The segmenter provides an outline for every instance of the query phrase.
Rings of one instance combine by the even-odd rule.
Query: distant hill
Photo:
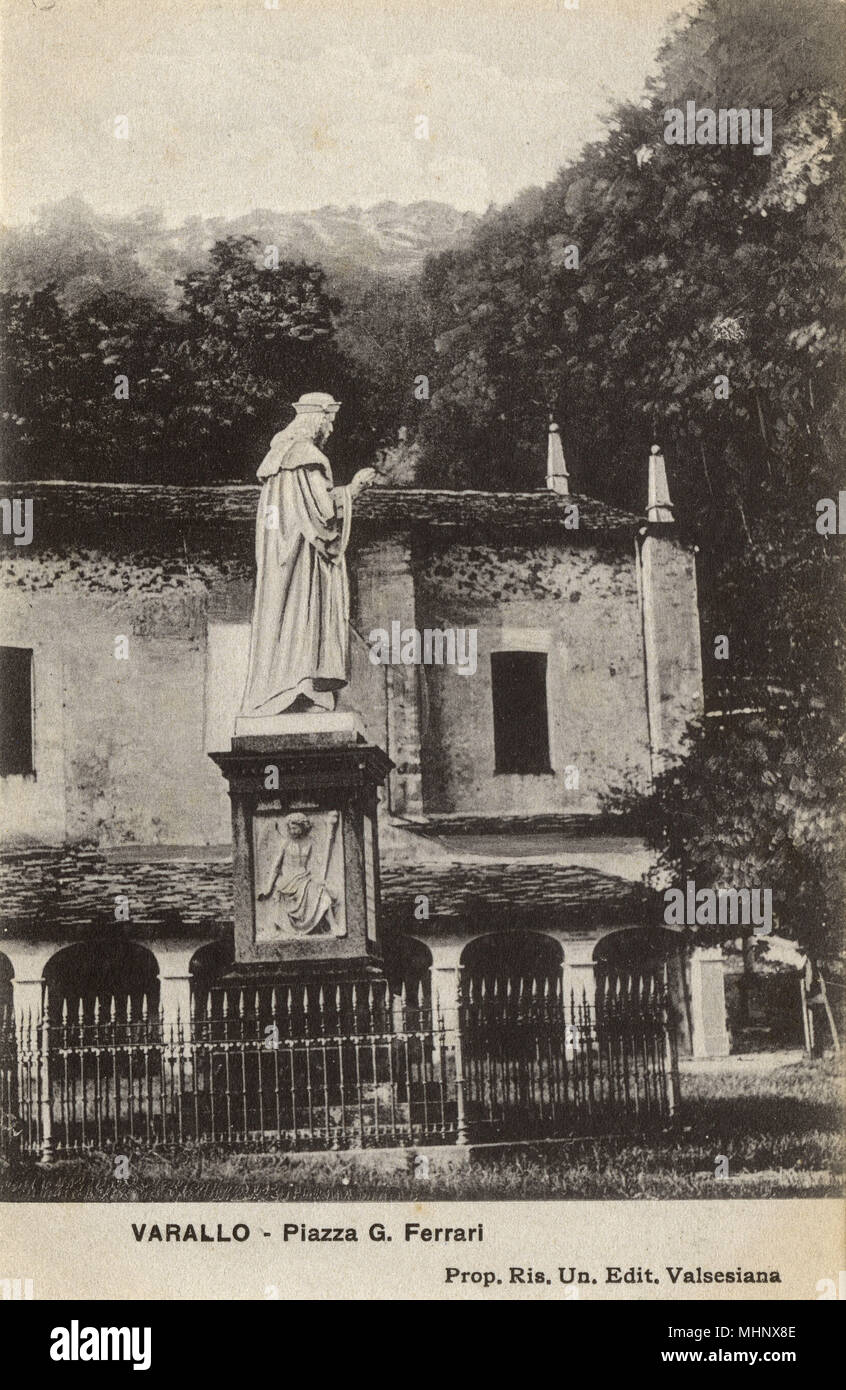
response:
[[[233,219],[192,217],[177,227],[166,226],[161,215],[148,209],[122,218],[98,213],[80,198],[70,197],[42,208],[34,225],[0,228],[0,255],[3,289],[33,290],[54,281],[68,304],[83,302],[102,289],[146,294],[158,300],[174,300],[176,278],[201,265],[211,244],[225,236],[250,235],[262,246],[277,245],[280,259],[304,259],[321,264],[338,287],[379,275],[402,279],[419,271],[427,255],[465,240],[479,220],[477,216],[438,202],[423,201],[405,205],[387,201],[369,208],[325,206],[308,212],[282,213],[267,209],[254,210]]]
[[[211,219],[205,224],[215,237],[236,234],[250,234],[266,244],[278,244],[281,256],[300,256],[322,263],[327,270],[347,271],[361,269],[402,276],[419,270],[427,254],[442,250],[467,236],[480,219],[474,214],[460,212],[447,204],[427,200],[406,205],[386,201],[370,208],[325,206],[309,212],[284,214],[258,209],[241,218],[229,220]]]

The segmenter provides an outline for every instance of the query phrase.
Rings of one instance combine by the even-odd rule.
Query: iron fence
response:
[[[676,1100],[677,1069],[665,998],[655,982],[604,980],[596,1000],[565,998],[560,979],[514,979],[470,977],[450,1007],[427,1003],[419,986],[393,993],[384,981],[320,986],[300,982],[248,990],[238,985],[211,989],[202,996],[188,1019],[168,1020],[144,1000],[56,1006],[55,1017],[46,998],[40,1016],[0,1016],[0,1145],[7,1154],[63,1157],[122,1148],[202,1145],[234,1150],[348,1149],[375,1146],[409,1146],[582,1133],[669,1118]]]
[[[667,1119],[673,1113],[678,1095],[678,1068],[665,994],[656,979],[607,979],[600,982],[595,1000],[589,1004],[585,994],[564,996],[560,979],[517,980],[483,977],[469,980],[462,1008],[462,1044],[466,1123],[474,1132],[509,1138],[598,1132]]]

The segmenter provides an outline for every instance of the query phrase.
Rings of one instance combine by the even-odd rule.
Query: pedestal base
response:
[[[235,961],[217,978],[216,983],[222,986],[233,984],[255,989],[267,985],[283,990],[286,984],[312,979],[315,975],[315,960],[307,958],[300,960],[286,960]],[[385,977],[381,956],[373,955],[321,958],[318,963],[320,983],[328,988],[336,984],[359,983],[384,983]]]
[[[291,740],[307,739],[343,743],[366,742],[362,721],[356,711],[324,712],[313,710],[308,712],[259,717],[240,716],[236,719],[233,743],[233,748],[248,746],[250,741],[259,738],[273,740],[277,745],[281,740],[284,746]]]
[[[381,749],[363,742],[350,713],[309,714],[264,721],[278,729],[249,735],[237,733],[231,752],[211,755],[228,780],[232,804],[235,893],[235,967],[272,964],[298,968],[319,964],[321,969],[343,965],[344,975],[380,960],[378,852],[375,792],[392,765]],[[293,728],[295,719],[311,726]],[[284,719],[285,733],[277,732]]]

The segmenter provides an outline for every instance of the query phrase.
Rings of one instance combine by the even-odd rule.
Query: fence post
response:
[[[45,985],[43,997],[43,1008],[40,1035],[39,1077],[41,1128],[41,1163],[49,1166],[53,1161],[52,1117],[50,1068],[50,1031],[49,1008],[49,990]]]
[[[666,988],[662,991],[660,1013],[664,1035],[665,1074],[669,1075],[668,1116],[673,1117],[680,1103],[680,1080],[679,1076],[677,1043],[675,1035],[675,1019]]]
[[[462,982],[462,967],[460,963],[456,968],[456,999],[454,1044],[456,1091],[456,1143],[462,1145],[468,1143],[468,1136],[465,1107],[463,1041],[462,1037],[463,1005]]]

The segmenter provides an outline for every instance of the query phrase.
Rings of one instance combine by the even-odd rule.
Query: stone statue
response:
[[[313,823],[310,817],[298,812],[290,813],[285,820],[285,837],[274,855],[263,887],[258,893],[259,903],[270,902],[270,918],[276,933],[289,936],[312,934],[328,931],[337,936],[345,934],[343,926],[336,918],[335,909],[339,902],[339,893],[325,880],[330,871],[339,817],[337,810],[327,815],[327,832],[322,865],[313,867]],[[275,827],[277,842],[282,836],[282,829],[277,820]]]
[[[257,719],[315,708],[334,711],[337,691],[348,683],[347,635],[349,600],[345,555],[350,529],[352,502],[376,477],[376,469],[361,469],[347,487],[334,487],[331,465],[321,448],[331,433],[340,403],[324,392],[305,393],[294,405],[295,420],[274,437],[256,476],[263,481],[256,526],[257,583],[251,630],[247,681],[239,719]]]

